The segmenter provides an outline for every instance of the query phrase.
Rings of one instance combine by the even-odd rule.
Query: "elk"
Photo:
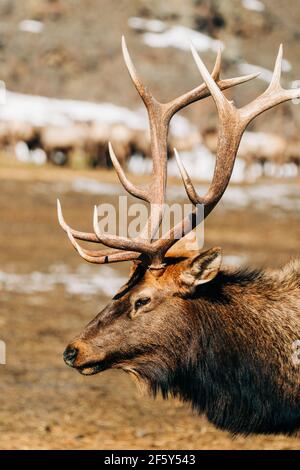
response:
[[[274,168],[278,168],[285,163],[285,156],[287,145],[286,139],[274,133],[258,132],[248,132],[250,131],[244,133],[243,138],[241,141],[238,152],[238,157],[242,159],[245,163],[245,179],[250,181],[254,179],[251,175],[251,168],[253,164],[259,164],[263,175],[266,175],[266,164],[273,164]],[[203,136],[205,143],[211,152],[216,153],[218,134],[217,129],[210,128],[205,130]]]
[[[252,163],[257,163],[261,165],[262,174],[266,175],[266,164],[273,164],[275,168],[281,166],[283,163],[286,146],[286,141],[284,138],[273,133],[259,132],[245,132],[239,150],[239,156],[244,159],[246,167],[245,172],[249,180],[250,171]]]
[[[4,121],[0,120],[0,145],[5,148],[10,147],[14,149],[18,142],[24,142],[28,145],[32,146],[39,141],[39,129],[32,125],[25,122],[13,120],[11,121]]]
[[[280,46],[272,80],[266,91],[252,102],[239,109],[223,95],[222,90],[255,78],[253,75],[222,80],[220,76],[221,52],[219,52],[211,75],[192,46],[192,53],[204,81],[201,85],[168,103],[159,103],[142,83],[131,60],[123,37],[123,54],[130,76],[148,111],[151,136],[151,150],[153,162],[152,179],[147,187],[136,186],[128,179],[109,143],[110,157],[121,183],[130,194],[150,204],[150,215],[144,228],[136,239],[107,234],[100,232],[96,208],[94,214],[94,233],[80,232],[67,225],[58,200],[58,216],[60,225],[66,232],[74,248],[87,262],[99,264],[127,261],[133,262],[131,277],[110,302],[64,350],[65,363],[85,375],[92,375],[111,368],[122,369],[146,385],[154,396],[160,391],[164,398],[175,396],[189,403],[218,427],[234,433],[292,433],[300,427],[300,370],[293,358],[293,344],[300,336],[300,262],[294,262],[277,271],[235,270],[222,267],[222,253],[219,247],[197,252],[187,251],[186,238],[198,224],[197,211],[202,206],[204,219],[210,214],[228,186],[240,140],[246,127],[255,117],[278,104],[300,96],[300,90],[284,90],[280,84],[282,50]],[[182,108],[209,95],[214,99],[220,122],[218,145],[214,175],[207,194],[203,197],[198,194],[176,151],[175,154],[187,195],[195,207],[194,211],[176,224],[160,238],[155,236],[163,217],[163,206],[166,198],[167,144],[168,125],[173,115]],[[77,240],[100,243],[108,247],[101,250],[83,249]]]
[[[296,168],[296,174],[299,175],[300,171],[300,139],[295,137],[290,139],[289,139],[285,153],[285,163],[290,164],[294,164]]]
[[[92,166],[96,166],[98,165],[103,166],[107,166],[107,151],[108,147],[107,142],[109,139],[110,131],[110,127],[107,123],[102,123],[94,122],[89,124],[88,129],[88,136],[85,148],[86,153],[90,156]]]
[[[53,163],[60,164],[65,164],[71,152],[75,150],[83,150],[86,144],[88,132],[88,128],[86,124],[82,123],[75,123],[67,127],[53,126],[48,126],[43,128],[41,132],[41,143],[49,158]]]

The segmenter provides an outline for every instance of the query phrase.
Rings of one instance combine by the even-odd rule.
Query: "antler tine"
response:
[[[96,264],[103,264],[117,262],[122,261],[135,260],[139,258],[139,253],[133,252],[110,250],[92,251],[84,249],[79,245],[72,234],[71,230],[67,228],[67,234],[70,241],[73,246],[82,258],[91,263]]]
[[[167,115],[169,119],[177,112],[192,103],[207,97],[211,94],[205,82],[202,84],[169,102],[166,106],[168,107],[167,111]],[[219,48],[211,77],[216,81],[220,89],[224,90],[249,81],[259,76],[259,73],[251,74],[239,77],[236,77],[228,79],[220,79],[221,66],[222,50],[223,49]]]
[[[214,67],[211,75],[215,81],[219,81],[220,77],[221,68],[222,50],[221,45],[218,49],[217,55]]]
[[[208,71],[206,67],[197,52],[192,43],[191,45],[191,51],[196,64],[208,89],[214,100],[217,107],[219,113],[225,113],[230,111],[233,107],[221,91],[217,84]]]
[[[128,192],[132,195],[138,198],[147,202],[149,202],[149,197],[148,192],[141,188],[139,188],[129,181],[125,173],[116,156],[111,143],[110,141],[108,145],[109,150],[109,154],[113,165],[120,181],[121,183]]]
[[[276,90],[281,89],[280,81],[281,77],[282,66],[283,46],[284,45],[280,44],[279,49],[275,63],[274,69],[272,77],[268,90]]]
[[[300,98],[300,89],[289,89],[287,90],[282,87],[280,83],[282,60],[283,48],[281,43],[275,63],[272,79],[270,84],[264,93],[263,93],[252,102],[240,109],[241,118],[245,121],[246,125],[250,123],[257,116],[267,110],[279,104],[292,99]]]
[[[131,59],[126,43],[125,37],[123,34],[122,39],[122,50],[124,61],[125,63],[131,78],[139,94],[143,100],[145,104],[148,104],[153,98],[152,94],[150,92],[144,84],[143,84],[138,76],[136,69]]]
[[[58,220],[60,225],[63,229],[66,232],[70,231],[74,237],[81,240],[86,241],[97,243],[99,243],[99,241],[97,237],[94,233],[83,232],[72,229],[65,221],[64,217],[63,216],[61,204],[59,199],[57,199],[57,210]]]
[[[66,232],[67,234],[69,239],[74,248],[79,252],[85,253],[85,255],[96,258],[94,257],[108,256],[117,252],[117,250],[112,249],[94,250],[84,249],[76,242],[75,238],[72,234],[72,231],[68,228]]]
[[[205,208],[210,211],[222,196],[230,180],[237,151],[242,133],[246,126],[240,117],[239,112],[231,102],[229,102],[209,73],[207,69],[193,45],[191,45],[191,50],[197,66],[212,96],[218,111],[220,122],[215,170],[211,184],[207,194],[203,197],[198,196],[186,171],[182,172],[183,165],[179,158],[176,159],[179,165],[188,196],[193,204],[204,204]]]
[[[175,147],[174,149],[174,153],[179,170],[186,190],[186,192],[190,200],[194,205],[198,204],[199,198],[194,187],[192,182],[186,170],[178,152]]]

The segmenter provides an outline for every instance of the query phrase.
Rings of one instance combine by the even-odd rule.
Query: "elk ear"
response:
[[[215,247],[200,254],[190,260],[188,264],[188,268],[184,270],[181,274],[180,279],[184,286],[190,290],[194,290],[197,286],[208,282],[215,278],[215,277],[219,272],[222,260],[222,253],[220,247]]]

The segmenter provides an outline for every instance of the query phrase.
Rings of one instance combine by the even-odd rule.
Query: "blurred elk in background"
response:
[[[260,171],[256,176],[281,176],[283,165],[287,163],[294,163],[298,168],[297,157],[293,160],[290,156],[292,148],[298,156],[300,146],[294,145],[290,147],[291,143],[281,136],[274,133],[258,132],[248,132],[244,133],[243,137],[240,144],[238,152],[238,157],[244,161],[245,165],[245,180],[253,180],[255,177],[252,172],[253,167],[256,165],[260,167]],[[218,133],[217,128],[208,128],[203,133],[203,139],[205,144],[214,155],[217,149]]]
[[[1,147],[14,149],[18,142],[24,142],[28,143],[28,146],[33,146],[35,142],[37,142],[39,138],[39,130],[34,126],[30,124],[25,122],[12,120],[13,121],[0,121],[0,143]]]
[[[238,156],[244,160],[245,164],[245,171],[246,179],[251,179],[251,167],[256,164],[260,166],[262,175],[267,175],[267,165],[272,166],[273,174],[273,177],[285,161],[285,152],[287,144],[286,140],[284,138],[273,133],[257,132],[245,132],[239,148]]]
[[[297,173],[299,176],[300,172],[300,139],[295,137],[291,137],[288,142],[287,144],[286,151],[285,150],[286,157],[285,159],[287,163],[290,163],[295,165],[297,169]]]
[[[197,215],[201,207],[205,219],[220,200],[229,183],[241,137],[246,127],[255,117],[276,105],[300,95],[300,90],[284,90],[280,84],[282,50],[280,46],[271,83],[265,92],[252,102],[238,109],[223,96],[222,90],[250,80],[256,76],[241,77],[224,80],[219,78],[221,54],[219,53],[211,76],[193,47],[192,52],[205,83],[168,103],[159,103],[141,81],[133,65],[123,39],[123,54],[130,75],[147,109],[149,115],[153,169],[150,184],[145,187],[137,187],[128,180],[110,145],[110,156],[121,183],[130,194],[150,204],[150,216],[140,236],[134,239],[103,233],[99,229],[97,208],[94,213],[94,233],[81,232],[70,228],[64,220],[59,201],[58,206],[59,221],[74,247],[85,260],[98,264],[132,260],[133,266],[130,278],[109,303],[65,349],[64,358],[67,364],[86,376],[112,368],[123,369],[148,386],[154,395],[160,390],[165,398],[170,394],[189,402],[217,426],[235,433],[290,433],[300,428],[300,381],[299,366],[293,363],[292,345],[300,336],[300,262],[295,262],[277,271],[230,270],[221,266],[222,257],[220,248],[213,248],[203,252],[187,249],[186,237],[201,221]],[[160,238],[155,236],[163,218],[163,206],[166,200],[167,138],[169,123],[174,113],[193,102],[211,95],[216,105],[220,122],[214,176],[205,197],[199,196],[176,151],[175,155],[188,197],[195,207],[195,211],[184,218]],[[101,250],[83,249],[75,239],[104,244],[108,248]]]
[[[87,124],[79,123],[68,127],[52,126],[46,126],[41,131],[41,137],[40,137],[42,146],[48,156],[49,160],[58,165],[65,164],[68,160],[72,151],[84,150],[86,144],[87,134]]]

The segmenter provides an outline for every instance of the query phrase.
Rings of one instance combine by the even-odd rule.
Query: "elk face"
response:
[[[199,285],[208,282],[215,277],[218,272],[221,261],[221,253],[218,247],[191,258],[169,259],[166,267],[162,272],[154,271],[140,267],[136,268],[129,281],[103,310],[86,327],[82,333],[69,344],[64,353],[65,362],[85,375],[91,375],[109,368],[121,368],[139,377],[147,378],[159,370],[174,370],[175,366],[186,353],[191,344],[186,340],[192,336],[185,333],[192,330],[191,319],[189,312],[189,304]]]

